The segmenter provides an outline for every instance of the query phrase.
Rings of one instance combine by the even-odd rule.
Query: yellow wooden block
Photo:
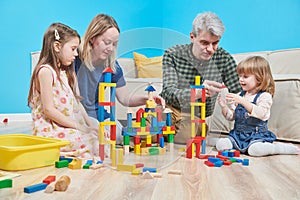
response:
[[[116,87],[116,83],[108,83],[102,82],[101,81],[100,86],[107,87]]]
[[[71,163],[68,164],[68,168],[73,169],[81,169],[82,167],[82,160],[77,158],[74,158]]]
[[[139,132],[138,131],[136,135],[150,135],[150,132],[142,131]]]
[[[150,115],[156,117],[157,117],[157,113],[149,111],[150,112],[144,112],[143,115],[144,118],[148,118],[146,117]]]
[[[205,103],[201,102],[191,102],[190,105],[193,106],[201,106],[201,107],[205,105]]]
[[[205,105],[201,107],[201,118],[203,121],[206,117],[206,106]]]
[[[175,131],[163,131],[163,134],[166,135],[171,134],[175,134]]]
[[[196,135],[195,128],[195,123],[191,123],[191,136],[193,139]]]
[[[141,152],[140,144],[136,144],[135,146],[134,144],[134,153],[136,154],[140,154]]]
[[[113,147],[113,149],[111,149],[111,156],[112,166],[115,167],[116,165],[116,151]]]
[[[186,148],[182,147],[183,148],[179,148],[178,151],[181,152],[186,152]]]
[[[135,169],[132,171],[132,175],[140,175],[141,174],[141,170],[139,169]]]
[[[123,164],[123,151],[124,153],[123,149],[119,148],[118,150],[117,148],[118,156],[118,164]]]
[[[151,136],[152,135],[147,135],[146,138],[146,144],[151,144],[152,141],[151,138],[152,140]]]
[[[200,84],[200,80],[201,80],[200,76],[195,76],[195,85],[199,86]]]
[[[104,126],[101,126],[100,122],[99,124],[99,134],[98,132],[99,142],[101,144],[105,144],[104,131]]]
[[[122,171],[126,171],[131,172],[136,169],[136,166],[134,165],[130,165],[118,164],[117,166],[117,170]]]
[[[201,136],[204,137],[206,136],[206,124],[204,123],[202,123],[202,131]]]
[[[137,128],[141,127],[140,123],[141,124],[140,122],[132,122],[132,126],[133,128]]]
[[[116,122],[114,121],[103,121],[105,122],[100,122],[99,121],[100,125],[105,126],[116,125]]]
[[[100,85],[98,95],[98,102],[104,102],[105,100],[105,94],[104,96],[105,92],[105,87],[101,86],[101,83]]]
[[[147,100],[146,103],[146,108],[155,108],[156,106],[156,104],[154,100]]]

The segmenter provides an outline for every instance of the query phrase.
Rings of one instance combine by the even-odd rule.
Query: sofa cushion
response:
[[[273,75],[274,74],[300,74],[300,47],[299,49],[281,50],[270,52],[269,57],[269,62],[271,66]]]
[[[141,54],[134,52],[133,52],[135,64],[137,68],[138,76],[138,78],[162,78],[162,56],[153,57],[149,58],[142,54]]]
[[[300,120],[299,116],[300,110],[300,74],[296,74],[284,75],[282,74],[278,75],[274,74],[275,84],[275,94],[273,100],[273,104],[271,110],[271,115],[269,121],[269,129],[274,132],[279,139],[289,140],[294,141],[300,141]]]
[[[117,60],[121,66],[123,70],[124,77],[132,78],[136,78],[137,76],[137,72],[134,61],[132,58],[118,58]]]

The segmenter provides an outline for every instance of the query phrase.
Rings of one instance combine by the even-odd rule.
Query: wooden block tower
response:
[[[129,149],[130,137],[134,137],[134,153],[142,155],[155,155],[162,154],[166,151],[164,145],[164,139],[163,135],[168,135],[168,150],[171,151],[173,150],[174,140],[175,128],[172,124],[171,117],[171,111],[166,108],[164,112],[167,118],[166,122],[162,121],[162,110],[155,108],[156,104],[153,98],[153,91],[155,91],[154,87],[151,84],[144,90],[148,92],[148,99],[146,103],[145,109],[141,107],[136,113],[136,121],[132,121],[132,112],[127,112],[127,127],[124,127],[122,131],[124,141],[124,145],[125,153],[129,153]],[[156,135],[157,139],[157,144],[156,146],[152,144],[152,136]],[[142,137],[146,139],[145,144],[142,144],[141,139]],[[149,122],[147,125],[147,121]]]
[[[200,76],[196,76],[195,79],[195,85],[190,85],[191,91],[190,103],[191,107],[191,139],[187,141],[187,147],[186,151],[187,151],[186,157],[188,158],[192,158],[193,154],[194,151],[195,153],[195,144],[196,146],[196,156],[200,155],[200,144],[202,148],[201,151],[202,154],[205,154],[206,144],[206,101],[205,90],[205,86],[200,84],[200,80],[201,80]],[[196,96],[197,90],[201,90],[201,102],[197,102]],[[195,113],[195,108],[199,106],[200,115],[200,119],[196,119],[195,117],[197,113]],[[197,127],[201,125],[201,137],[197,136],[196,137]]]
[[[109,144],[111,149],[115,149],[116,141],[116,131],[115,110],[115,101],[116,87],[116,83],[111,82],[112,78],[112,74],[113,72],[111,68],[107,68],[103,71],[104,81],[99,83],[98,100],[98,109],[99,131],[99,154],[102,161],[104,160],[104,145]],[[105,107],[109,107],[110,109],[110,116],[109,121],[104,121],[104,113]],[[105,140],[104,135],[105,126],[110,126],[110,140]],[[105,88],[110,88],[109,93],[109,97],[110,97],[108,101],[105,101]]]

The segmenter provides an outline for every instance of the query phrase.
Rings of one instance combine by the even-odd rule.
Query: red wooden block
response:
[[[211,162],[207,160],[207,161],[204,162],[207,166],[212,167],[214,167],[214,163]]]
[[[201,154],[197,157],[200,159],[206,159],[210,156],[209,155],[205,155]]]
[[[240,151],[236,150],[235,149],[234,156],[235,157],[240,157]]]
[[[144,167],[144,164],[142,163],[137,163],[135,164],[136,168],[139,168]]]
[[[229,165],[233,164],[232,163],[231,161],[227,160],[228,161],[224,161],[223,164],[228,166]]]
[[[55,181],[56,180],[56,176],[50,176],[46,177],[43,181],[43,183],[45,183],[49,185],[50,183]]]
[[[224,161],[228,160],[228,157],[220,155],[215,156],[218,158],[219,158]]]

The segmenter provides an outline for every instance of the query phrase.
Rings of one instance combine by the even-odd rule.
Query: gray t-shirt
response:
[[[102,75],[102,73],[105,68],[104,66],[96,66],[94,71],[90,71],[82,62],[80,66],[80,67],[77,66],[78,71],[77,72],[78,84],[79,86],[80,94],[83,98],[82,101],[81,101],[89,116],[93,117],[99,120],[98,111],[98,90],[99,84],[104,78]],[[116,60],[115,66],[116,70],[115,71],[112,75],[112,83],[116,83],[116,88],[121,87],[126,85],[125,79],[124,78],[122,69],[118,62]],[[105,109],[104,119],[109,118],[109,114]]]

